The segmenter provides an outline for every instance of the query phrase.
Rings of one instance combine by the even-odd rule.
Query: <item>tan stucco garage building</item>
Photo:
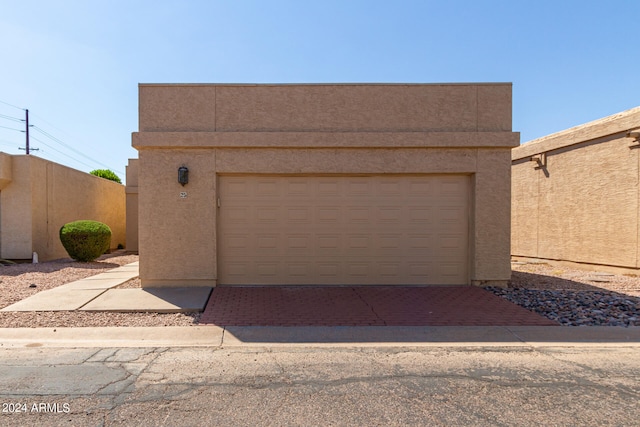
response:
[[[139,88],[139,132],[133,134],[133,145],[139,152],[137,189],[138,193],[140,272],[143,286],[187,286],[301,284],[339,285],[344,284],[504,284],[510,278],[510,150],[519,143],[519,135],[511,131],[511,84],[408,84],[280,85],[142,84]],[[188,184],[179,183],[179,168],[188,168]]]

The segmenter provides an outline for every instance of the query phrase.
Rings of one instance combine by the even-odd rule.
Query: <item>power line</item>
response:
[[[0,145],[13,147],[16,148],[16,143],[5,140],[0,140]]]
[[[24,132],[24,130],[16,129],[8,127],[2,126],[0,126],[0,128],[3,128],[16,131],[20,132]]]
[[[5,119],[14,121],[19,122],[21,122],[25,120],[21,119],[15,117],[9,116],[2,114],[0,114],[0,118],[4,118]]]
[[[27,124],[27,130],[22,130],[1,126],[0,127],[16,131],[27,132],[28,136],[28,128],[32,127],[46,137],[79,156],[80,156],[100,166],[113,170],[119,174],[124,175],[124,172],[115,169],[86,155],[38,126]],[[30,137],[39,142],[79,163],[91,168],[94,167],[58,150],[36,138],[32,136]],[[18,122],[24,122],[25,120],[10,116],[0,114],[0,118],[2,118]],[[1,103],[20,110],[27,112],[27,118],[28,116],[28,110],[9,103],[4,101],[0,100]],[[58,128],[41,117],[37,115],[33,115],[39,118],[42,122],[46,123],[52,127],[64,133],[64,131]],[[29,138],[27,135],[27,142]]]
[[[90,165],[67,154],[57,149],[37,138],[33,136],[31,136],[31,138],[37,141],[55,151],[75,161],[76,162],[81,164],[90,168],[94,167]]]
[[[61,132],[66,135],[71,136],[70,134],[49,122],[47,121],[42,117],[36,114],[32,114],[32,116],[36,118],[50,126],[55,129]]]
[[[22,110],[24,111],[25,109],[14,105],[1,100],[0,99],[0,103],[10,106],[17,109]]]
[[[102,166],[108,169],[116,170],[108,166],[98,161],[97,161],[81,152],[77,150],[58,138],[50,134],[34,124],[33,128],[45,136],[56,142],[66,148],[90,161],[94,163]],[[115,171],[120,173],[120,171]]]

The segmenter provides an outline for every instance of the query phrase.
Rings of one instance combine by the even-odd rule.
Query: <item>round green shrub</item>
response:
[[[85,220],[80,220],[65,224],[60,230],[60,239],[63,246],[71,258],[83,262],[89,262],[94,260],[106,252],[110,248],[111,234],[110,228],[105,224],[97,221]]]

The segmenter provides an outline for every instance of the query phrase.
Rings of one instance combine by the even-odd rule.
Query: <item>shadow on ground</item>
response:
[[[488,288],[494,293],[520,306],[566,326],[640,326],[640,297],[560,277],[513,271],[511,280],[507,289]],[[635,290],[635,281],[631,281],[629,285],[631,291]],[[598,280],[607,280],[603,278]]]

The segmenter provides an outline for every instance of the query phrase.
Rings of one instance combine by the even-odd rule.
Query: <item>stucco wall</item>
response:
[[[639,269],[639,176],[639,144],[626,135],[630,129],[640,128],[640,108],[636,108],[524,144],[512,151],[512,255]],[[529,159],[543,152],[542,165]]]
[[[126,250],[133,252],[138,252],[138,178],[138,159],[129,159],[128,165],[126,167],[126,186],[125,190],[126,194]]]
[[[215,285],[217,278],[216,251],[216,197],[217,177],[221,174],[402,174],[459,173],[471,175],[474,187],[471,218],[470,283],[505,281],[510,277],[509,253],[510,249],[510,149],[518,143],[519,134],[511,132],[511,84],[445,84],[440,85],[140,85],[140,131],[133,134],[133,145],[139,152],[139,232],[140,272],[143,286],[198,285]],[[177,169],[181,166],[189,167],[189,183],[183,188],[177,181]]]
[[[511,131],[511,84],[409,84],[387,85],[350,84],[284,85],[214,85],[190,84],[172,85],[144,84],[139,86],[139,132],[235,132],[239,131],[258,132],[284,132],[307,131],[328,132],[345,131],[358,132],[457,131],[473,132],[482,131]]]
[[[33,217],[31,184],[32,180],[32,162],[26,161],[20,156],[11,156],[2,152],[2,157],[4,157],[3,168],[11,168],[11,181],[0,191],[0,258],[28,259],[32,257],[32,247]]]
[[[68,256],[59,240],[59,229],[66,223],[81,219],[91,219],[106,223],[112,230],[111,247],[116,248],[118,244],[125,245],[125,197],[124,186],[108,180],[90,175],[34,156],[8,156],[11,160],[12,176],[11,182],[0,192],[0,249],[2,258],[17,259],[30,259],[34,251],[38,253],[39,259],[44,261]]]

